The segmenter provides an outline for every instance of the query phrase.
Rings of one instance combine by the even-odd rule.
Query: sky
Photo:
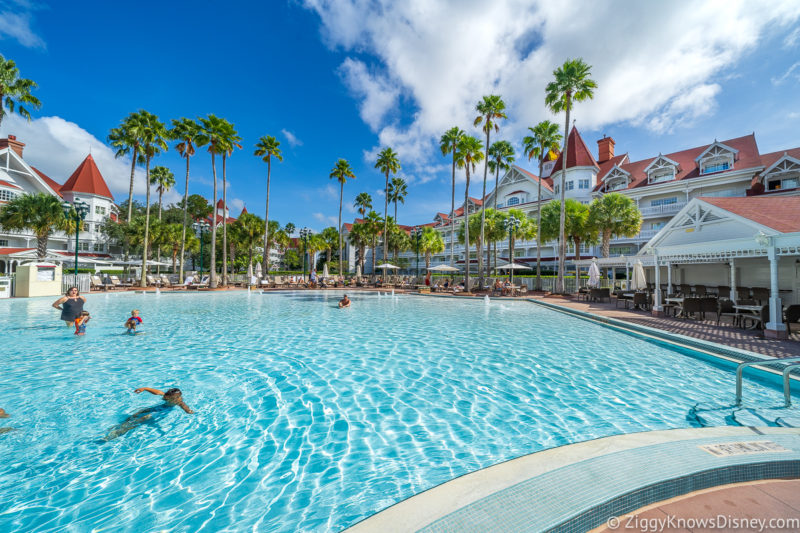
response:
[[[259,136],[272,135],[280,141],[284,162],[273,162],[269,218],[319,231],[338,222],[339,186],[329,175],[338,158],[349,159],[357,179],[345,183],[342,222],[354,219],[353,201],[358,192],[369,192],[375,209],[382,214],[384,177],[374,167],[377,151],[388,145],[398,152],[409,193],[397,211],[400,224],[430,223],[436,212],[450,209],[451,166],[437,146],[443,132],[455,125],[483,139],[483,133],[472,125],[481,96],[495,93],[505,100],[508,116],[491,140],[506,139],[516,148],[518,164],[536,173],[538,165],[522,156],[522,140],[528,128],[545,119],[564,125],[564,114],[554,115],[544,106],[544,89],[556,68],[569,58],[584,58],[598,87],[592,100],[576,104],[571,118],[596,156],[596,140],[607,134],[616,140],[616,151],[637,160],[754,133],[762,153],[800,147],[800,2],[791,0],[639,2],[572,0],[557,3],[526,0],[407,0],[394,2],[357,0],[282,0],[218,3],[206,1],[138,2],[135,9],[125,2],[38,2],[34,0],[6,0],[0,4],[0,54],[16,62],[23,77],[36,81],[42,106],[30,121],[8,114],[0,127],[0,137],[13,134],[25,144],[25,160],[63,183],[88,153],[92,154],[118,202],[127,199],[131,160],[117,159],[105,142],[109,131],[130,113],[144,108],[164,120],[213,114],[231,121],[244,141],[227,162],[228,202],[234,218],[245,205],[250,212],[264,216],[267,165],[252,154]],[[191,160],[190,192],[211,198],[213,178],[210,155],[200,150]],[[164,199],[176,203],[183,194],[185,163],[173,149],[152,162],[172,169],[178,185]],[[144,199],[144,172],[139,169],[136,182],[137,199]],[[480,196],[482,168],[470,188],[471,196]],[[458,172],[456,198],[463,198],[464,175]],[[221,196],[221,164],[216,165]]]

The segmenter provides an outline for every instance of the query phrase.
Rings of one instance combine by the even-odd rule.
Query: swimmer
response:
[[[7,433],[15,430],[16,429],[12,427],[8,427],[6,428],[0,428],[0,434]],[[4,409],[0,408],[0,418],[9,418],[10,416]]]
[[[124,326],[129,334],[134,335],[136,334],[136,327],[142,323],[142,319],[139,316],[139,310],[135,309],[131,311],[131,317],[126,321]]]
[[[162,396],[164,403],[137,411],[120,424],[110,429],[104,440],[109,441],[123,435],[141,425],[154,423],[166,414],[175,406],[179,407],[188,414],[192,414],[195,412],[186,405],[182,398],[182,394],[179,388],[172,388],[164,392],[157,389],[146,387],[143,387],[133,390],[137,394],[145,391],[158,396]]]
[[[76,318],[74,322],[76,330],[75,331],[75,335],[81,336],[85,335],[86,329],[86,325],[90,320],[90,315],[88,311],[82,311],[79,317]]]
[[[345,296],[339,301],[338,306],[340,309],[343,308],[349,308],[351,303],[347,295],[343,295]]]

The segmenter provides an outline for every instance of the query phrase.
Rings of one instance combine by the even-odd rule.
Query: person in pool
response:
[[[0,408],[0,419],[5,418],[9,418],[10,416],[4,409]],[[16,428],[10,427],[3,427],[5,428],[0,428],[0,434],[6,433],[14,430]]]
[[[62,311],[61,318],[65,322],[68,327],[72,327],[76,319],[81,315],[86,298],[81,296],[77,287],[72,287],[67,290],[65,295],[52,304],[53,307]]]
[[[133,391],[138,394],[145,391],[163,398],[164,402],[161,404],[142,409],[131,415],[124,421],[120,424],[111,428],[104,439],[105,441],[109,441],[123,435],[141,425],[155,423],[166,414],[174,407],[178,406],[188,414],[194,414],[194,411],[182,400],[182,392],[177,388],[172,388],[164,392],[157,389],[146,387],[140,387]]]
[[[338,306],[340,309],[343,308],[349,308],[351,303],[351,302],[346,294],[345,294],[343,298],[339,301]]]
[[[142,319],[139,316],[139,310],[135,309],[131,311],[131,317],[126,321],[125,326],[129,334],[134,335],[136,334],[136,327],[142,323]]]
[[[75,326],[75,335],[81,336],[85,335],[86,329],[86,325],[90,320],[90,315],[88,311],[82,311],[80,316],[76,318],[74,322]]]

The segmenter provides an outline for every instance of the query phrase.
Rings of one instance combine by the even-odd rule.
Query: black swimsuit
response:
[[[65,321],[72,322],[82,314],[84,302],[82,298],[77,297],[75,298],[69,298],[64,302],[62,304],[62,309],[61,320]]]

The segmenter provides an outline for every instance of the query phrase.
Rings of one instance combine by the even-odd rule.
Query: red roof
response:
[[[20,248],[4,247],[0,247],[0,255],[9,255],[20,252],[36,250],[36,248]]]
[[[764,167],[764,172],[771,166],[786,155],[787,155],[796,159],[800,159],[800,147],[791,149],[764,154],[760,156],[761,162]],[[752,184],[761,182],[763,176],[760,174],[753,177]]]
[[[17,189],[22,189],[22,188],[15,184],[2,180],[0,180],[0,186]]]
[[[242,211],[241,210],[240,217],[243,214],[249,213],[248,212],[246,208],[246,206],[243,206]]]
[[[111,199],[113,202],[113,196],[108,188],[90,153],[60,189],[60,192],[78,192],[92,194]]]
[[[31,166],[31,167],[40,177],[44,182],[60,196],[62,196],[60,191],[61,185],[46,175],[35,167]]]
[[[757,197],[701,197],[697,199],[753,221],[757,223],[783,233],[800,232],[800,196],[784,196],[780,197],[761,196]]]
[[[524,175],[532,180],[537,183],[540,181],[539,177],[532,173],[517,165],[513,165],[513,167]],[[543,178],[545,179],[541,179],[542,186],[551,191],[552,191],[552,180],[548,178]]]
[[[566,168],[592,166],[599,168],[597,163],[591,152],[587,147],[579,133],[576,127],[573,127],[569,135],[567,142],[567,159]],[[561,170],[563,162],[563,154],[560,154],[552,170],[551,175],[557,171]]]
[[[223,200],[220,198],[217,203],[216,206],[218,209],[222,209],[224,206]]]

